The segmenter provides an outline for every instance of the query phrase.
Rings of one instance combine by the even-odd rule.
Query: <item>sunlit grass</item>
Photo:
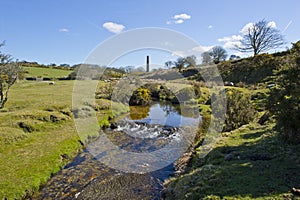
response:
[[[30,81],[20,81],[12,87],[6,107],[0,113],[0,181],[0,199],[20,199],[37,191],[41,185],[45,184],[51,175],[59,171],[65,164],[71,160],[82,147],[81,142],[90,137],[92,133],[88,130],[79,136],[73,120],[72,105],[72,94],[74,81],[56,81],[55,85],[50,85],[46,82]],[[96,128],[100,128],[101,123],[108,125],[108,120],[117,115],[128,111],[119,104],[114,104],[115,112],[109,111],[110,107],[110,101],[106,100],[96,100],[96,104],[103,109],[97,112],[97,121]]]
[[[42,77],[55,78],[59,78],[64,77],[69,75],[72,71],[69,70],[57,69],[37,67],[23,67],[23,69],[26,73],[25,74],[26,77]]]
[[[272,130],[274,124],[270,124],[265,126],[261,126],[254,123],[242,127],[232,132],[224,133],[212,151],[204,158],[199,158],[195,157],[189,173],[185,174],[178,178],[171,179],[167,183],[173,194],[168,197],[170,199],[285,199],[283,198],[291,199],[292,195],[290,191],[292,187],[300,188],[300,181],[295,177],[299,177],[300,160],[299,159],[299,145],[287,145],[277,137]],[[231,153],[232,158],[226,160],[225,157]]]

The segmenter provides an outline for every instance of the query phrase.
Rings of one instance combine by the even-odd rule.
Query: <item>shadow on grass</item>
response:
[[[259,130],[256,132],[252,133],[248,133],[241,135],[241,138],[246,139],[254,139],[259,137],[263,135],[264,134],[268,133],[270,131],[268,130]]]
[[[240,137],[229,138],[225,145],[216,148],[212,151],[203,159],[195,158],[189,173],[170,183],[166,191],[167,196],[170,196],[170,199],[201,199],[211,195],[225,198],[261,198],[274,197],[283,198],[284,194],[289,193],[292,187],[300,188],[300,145],[289,145],[282,142],[275,136],[267,135],[268,130],[257,130],[249,133],[237,135]],[[239,144],[231,145],[235,140],[240,140]],[[225,159],[227,155],[229,159]]]

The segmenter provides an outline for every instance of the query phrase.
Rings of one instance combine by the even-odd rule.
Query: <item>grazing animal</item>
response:
[[[55,82],[53,81],[48,83],[50,84],[48,85],[55,85]]]

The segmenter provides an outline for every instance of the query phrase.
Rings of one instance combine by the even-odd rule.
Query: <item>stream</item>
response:
[[[183,135],[185,126],[191,128],[190,124],[198,124],[201,118],[190,110],[182,111],[179,106],[177,107],[170,104],[160,103],[155,103],[150,106],[138,106],[130,107],[130,114],[112,123],[110,128],[103,130],[103,135],[115,146],[121,151],[130,153],[125,155],[119,156],[111,151],[105,151],[100,148],[104,145],[100,139],[90,144],[84,151],[79,153],[72,162],[67,165],[58,173],[52,177],[40,191],[34,199],[160,199],[162,189],[164,180],[174,175],[174,161],[184,152],[180,151],[176,151],[185,138]],[[152,156],[158,157],[163,154],[161,162],[155,162]],[[154,152],[158,152],[162,149],[166,149],[169,151],[163,151],[157,156]],[[129,163],[140,159],[139,163]],[[143,154],[142,158],[133,156]],[[169,144],[174,144],[171,148],[167,148]],[[109,160],[106,158],[115,158]],[[187,137],[190,141],[192,139]]]

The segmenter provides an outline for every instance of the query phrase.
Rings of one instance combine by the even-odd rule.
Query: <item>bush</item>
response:
[[[143,86],[143,87],[148,89],[150,91],[151,95],[152,98],[159,99],[159,94],[162,86],[161,86],[157,83],[148,83]]]
[[[300,56],[295,61],[288,64],[283,67],[277,74],[276,87],[272,88],[268,99],[267,108],[275,117],[277,123],[275,127],[276,129],[284,139],[298,143],[300,140],[300,104]]]
[[[144,88],[139,88],[133,92],[133,94],[130,99],[129,104],[132,105],[149,105],[151,102],[151,98],[150,91],[148,89]]]
[[[251,102],[251,97],[247,94],[242,93],[242,92],[235,89],[227,89],[226,91],[226,95],[227,95],[225,123],[223,129],[224,132],[230,131],[240,127],[243,125],[247,124],[252,121],[253,121],[256,115],[256,112]],[[216,101],[212,101],[213,104],[217,104],[212,107],[219,110],[212,112],[220,115],[220,114],[223,108],[218,105],[222,105],[217,99]],[[211,96],[214,98],[215,94]],[[219,117],[217,116],[212,116],[215,117]]]
[[[168,101],[173,99],[174,97],[174,95],[166,86],[155,83],[148,83],[143,86],[143,87],[149,90],[153,99],[160,100],[166,100]]]

